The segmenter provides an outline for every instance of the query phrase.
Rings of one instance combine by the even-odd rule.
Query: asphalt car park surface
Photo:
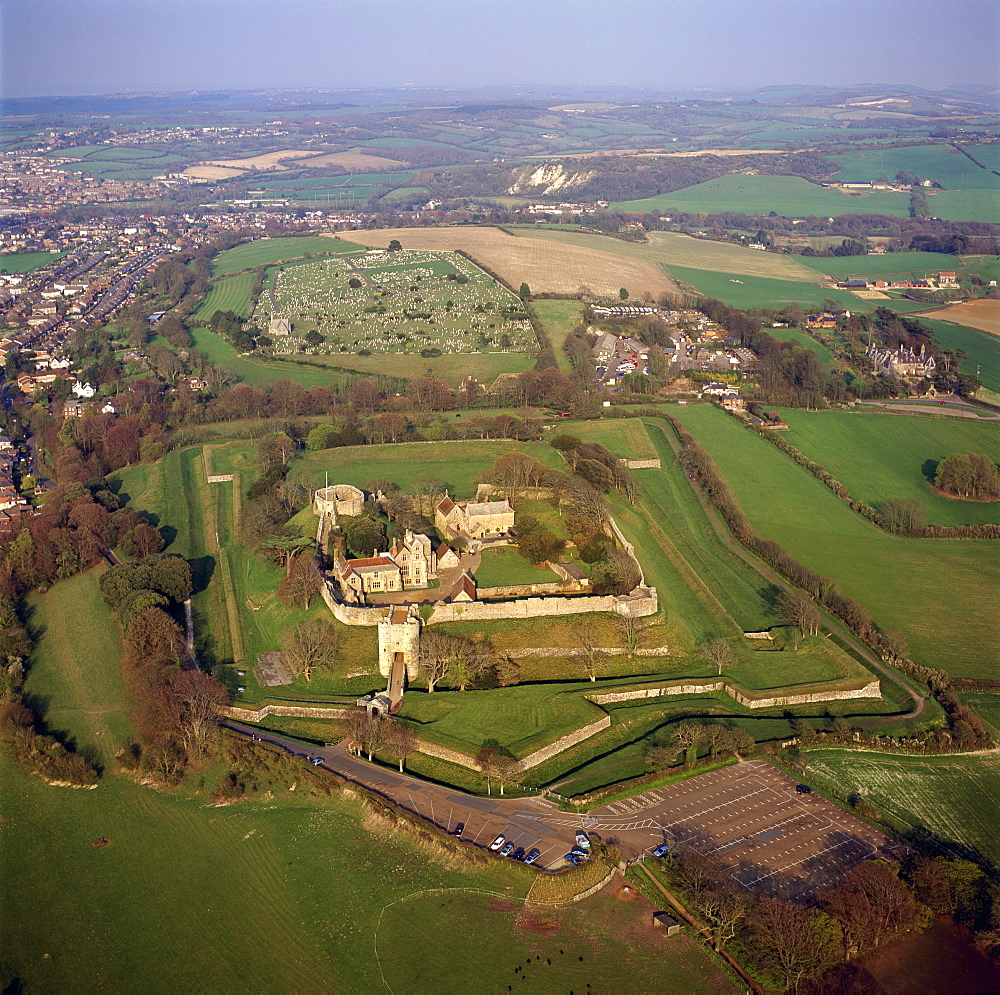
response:
[[[798,793],[796,781],[764,760],[743,761],[580,814],[562,811],[546,798],[477,797],[388,770],[355,757],[342,746],[310,748],[266,733],[257,737],[311,760],[320,760],[325,767],[380,794],[454,835],[457,825],[464,824],[461,841],[485,849],[500,835],[517,849],[541,851],[535,866],[552,871],[568,866],[562,856],[577,846],[576,833],[583,831],[593,838],[618,843],[624,860],[651,856],[653,849],[665,843],[673,850],[693,849],[719,858],[740,886],[788,898],[811,898],[818,890],[835,883],[861,861],[876,856],[895,860],[906,856],[908,849],[816,793]],[[243,734],[252,734],[248,728],[226,723]]]

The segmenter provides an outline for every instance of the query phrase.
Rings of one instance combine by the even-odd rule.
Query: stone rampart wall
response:
[[[257,724],[269,716],[332,719],[345,719],[350,717],[354,710],[349,708],[339,707],[290,706],[267,704],[256,710],[233,706],[224,707],[219,709],[219,715],[238,721]]]
[[[386,609],[382,607],[373,607],[348,605],[337,602],[330,585],[325,583],[321,589],[322,597],[333,614],[340,622],[350,625],[357,625],[374,626],[386,616]]]
[[[768,708],[796,704],[862,698],[881,698],[880,682],[875,680],[861,687],[841,690],[827,690],[791,695],[762,697],[752,696],[722,680],[696,684],[669,684],[618,692],[586,696],[599,705],[632,700],[665,696],[709,693],[722,691],[744,706],[753,709]]]
[[[498,602],[476,602],[456,604],[437,603],[427,624],[451,621],[486,621],[495,619],[562,616],[601,611],[612,612],[631,617],[642,617],[654,614],[657,610],[657,599],[655,588],[650,588],[641,595],[633,596],[584,596],[572,598],[540,597]]]
[[[599,719],[566,735],[522,759],[525,768],[530,769],[538,765],[601,731],[611,726],[611,715],[604,715]]]
[[[649,459],[621,459],[620,462],[629,469],[661,468],[661,458],[651,458]]]
[[[537,657],[581,657],[587,655],[589,651],[581,647],[532,647],[509,650],[504,654],[513,659]],[[669,655],[669,646],[663,646],[636,649],[633,655],[640,657],[659,657]],[[622,656],[629,655],[629,651],[625,648],[619,647],[595,647],[595,652],[602,655],[611,656]]]
[[[234,474],[211,474],[207,476],[207,483],[232,482],[234,479]]]
[[[417,744],[417,752],[439,759],[456,764],[471,770],[478,770],[474,757],[453,749],[418,739]]]
[[[479,600],[502,598],[513,598],[534,596],[548,594],[563,594],[570,593],[580,590],[576,585],[565,581],[519,585],[512,585],[477,589],[477,596]]]
[[[749,632],[744,633],[745,638],[760,640],[772,640],[773,636],[769,630],[763,630],[765,631]]]

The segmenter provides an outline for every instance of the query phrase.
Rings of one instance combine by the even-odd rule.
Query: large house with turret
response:
[[[933,355],[926,352],[926,347],[922,344],[919,353],[914,350],[901,346],[893,350],[878,347],[873,345],[867,353],[873,364],[873,372],[878,375],[886,375],[916,377],[933,377],[936,373],[936,362]]]

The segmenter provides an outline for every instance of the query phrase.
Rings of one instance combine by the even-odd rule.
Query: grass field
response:
[[[330,355],[313,355],[309,357],[310,362],[322,365],[327,362],[364,373],[379,374],[403,378],[423,377],[428,376],[440,379],[455,387],[467,376],[472,376],[489,386],[502,373],[522,373],[533,368],[536,356],[517,353],[459,353],[434,357],[423,357],[418,354],[380,353],[367,356],[334,353]],[[312,371],[319,376],[323,376],[321,369]],[[287,375],[284,379],[297,379],[291,375]]]
[[[974,328],[917,314],[913,316],[932,330],[936,341],[939,346],[955,351],[961,349],[966,353],[966,357],[962,362],[961,367],[963,372],[979,376],[986,387],[995,391],[1000,391],[1000,337]]]
[[[650,438],[646,425],[637,419],[628,418],[581,422],[569,421],[558,423],[559,434],[566,434],[602,444],[617,457],[628,459],[645,459],[654,458],[660,455]],[[647,474],[643,472],[641,476],[644,480]]]
[[[924,506],[931,524],[968,525],[1000,521],[1000,503],[981,503],[948,499],[931,488],[928,478],[932,471],[924,465],[929,461],[935,464],[955,452],[974,452],[986,454],[995,462],[1000,462],[1000,424],[953,419],[911,418],[885,414],[858,414],[837,411],[811,412],[799,409],[782,409],[782,416],[790,426],[788,441],[824,467],[849,488],[851,495],[877,507],[890,497],[914,498]]]
[[[65,251],[56,253],[40,252],[5,254],[0,255],[0,273],[29,273],[57,261],[67,254]]]
[[[213,261],[212,276],[224,275],[313,253],[319,255],[337,255],[362,251],[362,247],[336,238],[322,237],[309,237],[267,238],[243,244],[221,253]]]
[[[881,532],[864,520],[802,468],[722,412],[701,404],[678,410],[678,416],[713,457],[752,522],[765,537],[779,541],[791,555],[826,576],[838,579],[844,592],[868,606],[879,626],[898,626],[907,634],[914,659],[962,676],[1000,676],[1000,664],[994,651],[1000,637],[994,594],[1000,585],[1000,565],[993,544],[987,541],[902,539]]]
[[[192,314],[192,321],[209,321],[217,310],[232,311],[245,320],[250,315],[252,289],[254,281],[254,273],[245,273],[217,281],[211,284],[204,300]]]
[[[820,286],[815,282],[782,280],[690,268],[671,263],[668,270],[676,280],[691,285],[700,293],[723,301],[732,306],[743,308],[763,307],[770,308],[780,308],[790,304],[799,304],[808,308],[820,308],[825,300],[833,300],[846,309],[858,310],[859,299],[848,291]]]
[[[569,373],[571,369],[569,359],[562,347],[568,334],[582,322],[583,305],[579,301],[537,300],[532,305],[534,312],[544,328],[549,338],[559,366],[564,372]]]
[[[673,210],[714,213],[730,211],[766,215],[773,211],[784,217],[833,216],[862,213],[907,217],[909,212],[909,194],[877,191],[858,195],[850,195],[826,189],[799,177],[789,176],[752,176],[731,174],[651,198],[611,204],[608,209],[639,213],[650,212],[669,213]]]
[[[924,758],[838,750],[809,750],[808,755],[808,777],[831,787],[842,797],[858,792],[900,827],[933,833],[948,853],[948,844],[957,844],[950,855],[961,856],[965,848],[971,848],[996,866],[1000,865],[1000,824],[995,816],[1000,809],[1000,763],[996,756],[947,756]]]
[[[202,351],[210,361],[239,376],[242,381],[253,386],[262,387],[284,380],[292,381],[308,389],[314,386],[331,386],[342,378],[343,374],[332,369],[328,371],[311,365],[241,354],[218,334],[207,327],[194,327],[190,330],[196,348]]]
[[[631,993],[662,989],[679,982],[690,992],[735,992],[700,944],[683,935],[665,941],[650,934],[651,908],[643,901],[620,903],[609,893],[563,911],[544,912],[545,929],[531,927],[541,914],[516,915],[534,876],[511,862],[493,861],[478,869],[443,857],[384,824],[361,816],[356,801],[312,799],[284,793],[268,803],[251,801],[229,809],[212,809],[197,793],[158,793],[120,779],[106,779],[96,791],[57,791],[22,773],[3,760],[4,844],[19,857],[8,873],[3,905],[7,928],[21,938],[5,952],[0,978],[6,986],[14,976],[29,991],[70,991],[85,977],[94,990],[193,991],[375,991],[387,984],[397,991],[495,990],[497,977],[514,978],[518,966],[531,981],[526,990],[616,989]],[[100,850],[91,845],[102,837],[110,843]],[[647,956],[655,941],[657,957]]]
[[[557,576],[550,570],[533,565],[512,548],[489,549],[483,554],[481,564],[475,575],[476,582],[479,588],[541,583],[551,583],[558,580]]]
[[[859,277],[910,279],[922,279],[929,275],[936,275],[940,271],[957,271],[960,280],[964,274],[978,271],[977,263],[983,257],[963,257],[951,254],[928,252],[908,252],[840,257],[799,257],[804,264],[822,274],[838,279]]]
[[[60,582],[44,594],[34,594],[28,599],[29,627],[34,644],[25,692],[51,732],[65,738],[93,764],[106,769],[117,751],[127,744],[131,735],[130,704],[122,679],[118,632],[101,598],[98,581],[105,568],[99,567]]]
[[[510,235],[497,228],[469,227],[348,231],[344,236],[366,245],[386,247],[391,239],[400,239],[404,248],[463,250],[515,288],[525,281],[534,293],[548,292],[572,295],[585,288],[598,295],[617,295],[620,288],[625,286],[635,298],[648,291],[654,298],[665,292],[674,292],[676,287],[663,270],[652,260],[623,258],[603,242],[615,242],[610,239],[603,239],[587,246],[565,242],[557,246],[540,244],[537,239]]]
[[[789,327],[790,328],[769,328],[765,329],[768,333],[781,340],[794,342],[814,352],[825,369],[830,370],[837,365],[837,358],[831,349],[818,341],[802,329]]]

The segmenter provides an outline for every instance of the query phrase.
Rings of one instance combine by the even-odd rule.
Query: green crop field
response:
[[[701,294],[721,300],[732,306],[743,308],[781,308],[790,304],[799,304],[807,308],[821,308],[825,300],[833,300],[846,309],[857,310],[861,301],[848,291],[821,286],[816,282],[782,280],[691,268],[670,263],[668,271],[674,279],[691,285]]]
[[[1000,391],[1000,337],[966,326],[933,318],[924,318],[918,313],[911,315],[931,329],[937,344],[941,347],[955,351],[962,349],[966,355],[960,366],[963,372],[979,376],[986,387],[995,391]]]
[[[842,167],[837,179],[842,182],[878,180],[884,173],[891,181],[901,169],[938,182],[948,190],[1000,189],[1000,178],[985,169],[980,168],[965,155],[948,146],[912,146],[914,147],[882,148],[829,156]],[[988,148],[975,146],[968,149],[972,156],[989,166],[987,159],[983,154]]]
[[[942,253],[920,252],[836,257],[799,257],[804,264],[823,274],[838,280],[856,277],[910,279],[922,279],[929,275],[935,275],[940,271],[957,271],[960,279],[967,273],[975,272],[975,262],[983,257],[964,257]],[[966,259],[973,261],[971,267]]]
[[[335,238],[319,236],[307,237],[270,238],[243,244],[219,254],[214,260],[212,266],[212,276],[218,276],[298,257],[311,253],[319,255],[340,255],[364,251],[364,247]]]
[[[67,254],[63,251],[58,253],[40,252],[5,254],[0,255],[0,273],[29,273],[55,262]]]
[[[251,296],[254,279],[254,273],[245,273],[217,281],[211,284],[204,300],[192,314],[192,321],[209,321],[216,311],[231,311],[245,319],[250,316]]]
[[[784,217],[834,216],[863,213],[905,217],[909,214],[909,194],[878,191],[856,195],[845,194],[819,186],[799,177],[789,176],[753,176],[730,174],[703,183],[650,198],[611,204],[608,209],[636,213],[655,212],[668,214],[672,211],[719,213],[729,211],[765,215],[773,211]]]
[[[914,498],[924,505],[931,523],[945,525],[969,525],[1000,521],[1000,503],[981,503],[948,499],[931,488],[929,480],[937,463],[954,452],[976,452],[988,455],[993,462],[1000,462],[1000,423],[952,419],[933,419],[883,414],[833,411],[811,412],[799,409],[783,409],[782,416],[792,428],[785,436],[790,443],[827,469],[851,491],[852,496],[878,508],[888,497]]]
[[[1000,586],[1000,561],[990,541],[905,539],[885,534],[859,516],[805,470],[723,412],[705,405],[690,405],[676,413],[711,454],[755,527],[767,538],[777,540],[793,556],[825,576],[839,580],[843,590],[869,608],[879,626],[898,626],[906,633],[914,660],[964,676],[997,677],[1000,669],[995,649],[1000,639],[994,593]]]
[[[856,791],[902,828],[929,832],[940,842],[946,855],[961,856],[968,847],[995,865],[1000,865],[1000,821],[995,817],[1000,808],[1000,761],[994,756],[949,756],[932,757],[898,756],[841,750],[809,750],[808,755],[808,777],[832,788],[843,798]]]

